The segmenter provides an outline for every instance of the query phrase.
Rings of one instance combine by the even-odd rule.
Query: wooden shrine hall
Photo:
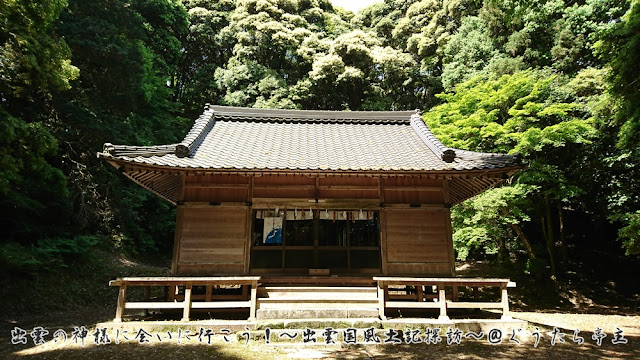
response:
[[[260,304],[260,287],[301,285],[348,286],[379,285],[383,293],[373,291],[376,310],[380,312],[380,295],[389,300],[387,285],[403,285],[402,278],[413,288],[412,296],[428,304],[426,291],[435,278],[434,287],[455,276],[450,207],[501,182],[523,166],[516,156],[458,150],[445,147],[423,122],[418,111],[331,111],[275,110],[213,106],[207,105],[183,141],[177,144],[152,146],[132,146],[105,144],[103,152],[97,154],[139,185],[177,206],[176,229],[171,274],[167,282],[147,280],[149,286],[165,285],[190,290],[182,292],[170,291],[170,300],[183,299],[180,309],[216,307],[212,290],[236,278],[245,289],[243,301],[225,305],[250,308],[250,318],[255,318],[256,309],[269,309],[267,302]],[[163,305],[125,303],[126,286],[145,285],[144,281],[120,279],[112,284],[120,287],[122,300],[117,308],[151,308]],[[204,286],[203,305],[191,298],[191,286]],[[496,286],[506,289],[509,280],[500,279]],[[484,286],[477,278],[476,286]]]

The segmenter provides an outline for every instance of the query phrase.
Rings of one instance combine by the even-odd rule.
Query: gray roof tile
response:
[[[170,145],[140,147],[105,144],[103,153],[99,155],[133,163],[192,169],[285,170],[393,171],[459,171],[519,166],[520,162],[517,157],[509,155],[482,153],[450,149],[443,145],[433,134],[415,111],[383,112],[354,112],[252,109],[215,106],[208,106],[181,143]]]

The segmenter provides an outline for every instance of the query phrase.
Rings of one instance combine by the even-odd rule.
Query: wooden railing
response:
[[[121,322],[125,309],[183,309],[182,321],[189,321],[191,309],[249,308],[249,321],[255,320],[256,312],[257,286],[261,276],[231,276],[227,277],[125,277],[110,281],[109,286],[119,286],[119,291],[116,314],[113,322]],[[212,301],[211,290],[213,286],[225,286],[241,286],[245,289],[250,286],[250,296],[248,300],[226,301]],[[145,302],[126,302],[127,287],[145,286]],[[164,301],[149,301],[149,290],[151,286],[169,287],[169,299]],[[202,286],[206,287],[205,301],[193,301],[192,294],[192,286]],[[182,301],[176,301],[175,291],[178,287],[184,287],[184,297]]]
[[[385,308],[408,308],[427,309],[431,308],[440,310],[439,320],[449,320],[447,309],[465,308],[470,309],[502,309],[502,320],[510,320],[507,288],[516,286],[516,284],[508,279],[462,278],[425,278],[403,277],[373,277],[377,283],[379,307],[379,315],[382,320],[386,319]],[[458,287],[472,287],[476,293],[478,287],[499,287],[501,291],[501,297],[500,302],[458,301]],[[391,285],[416,286],[416,293],[412,301],[394,301],[393,296],[390,296],[388,288]],[[425,301],[424,287],[433,287],[437,288],[436,301]],[[452,287],[451,296],[446,296],[446,287]],[[447,302],[447,297],[452,299]]]

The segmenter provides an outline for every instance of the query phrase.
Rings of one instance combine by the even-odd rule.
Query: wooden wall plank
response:
[[[240,274],[243,272],[244,264],[179,264],[177,270],[180,275],[190,276],[195,275],[201,275],[205,276],[213,274]]]
[[[248,239],[247,232],[248,212],[246,208],[238,208],[207,207],[203,208],[182,208],[182,214],[179,246],[176,264],[176,273],[182,275],[191,275],[195,274],[210,275],[227,273],[232,274],[243,274],[245,270],[246,250]]]
[[[450,241],[450,227],[447,223],[449,220],[448,209],[411,208],[407,209],[385,209],[386,263],[387,275],[450,275],[452,266],[451,261],[452,245]]]
[[[428,276],[449,275],[449,262],[444,263],[391,263],[387,264],[388,272],[390,274],[404,274],[413,275]]]

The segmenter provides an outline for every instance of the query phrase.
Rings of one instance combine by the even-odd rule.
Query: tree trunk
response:
[[[545,235],[547,251],[548,251],[552,273],[555,277],[557,274],[556,265],[554,255],[554,244],[553,225],[551,215],[551,209],[549,199],[547,194],[544,198],[545,204],[546,218],[546,225],[543,218],[543,224],[542,224]],[[545,230],[545,225],[547,226]]]
[[[566,235],[564,229],[564,220],[562,208],[562,204],[560,203],[559,202],[557,208],[558,212],[559,226],[560,246],[560,250],[561,262],[564,263],[567,259],[566,239]]]
[[[498,241],[499,248],[498,251],[498,261],[499,263],[503,263],[507,261],[509,257],[508,254],[506,247],[504,238],[499,236]]]
[[[531,245],[527,237],[524,233],[521,228],[518,224],[511,224],[512,229],[515,231],[519,239],[521,240],[530,259],[535,259],[536,257]],[[510,216],[510,214],[508,210],[504,208],[501,208],[501,213],[502,211],[503,216]]]

